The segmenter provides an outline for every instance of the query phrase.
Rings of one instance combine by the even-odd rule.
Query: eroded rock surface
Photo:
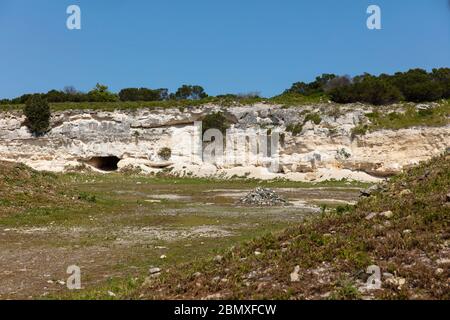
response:
[[[0,112],[0,160],[22,162],[38,170],[62,171],[84,166],[98,170],[107,169],[137,169],[147,173],[167,171],[177,175],[226,177],[239,176],[266,179],[282,178],[300,181],[316,181],[345,178],[366,181],[377,181],[439,154],[450,147],[450,126],[434,127],[416,127],[398,130],[382,130],[358,136],[351,135],[354,127],[369,120],[365,115],[373,110],[369,107],[361,105],[340,106],[339,111],[332,114],[325,111],[337,107],[329,104],[291,108],[265,104],[258,104],[251,106],[222,107],[215,104],[182,109],[177,108],[101,111],[71,110],[53,113],[51,124],[51,131],[43,137],[34,138],[24,125],[24,116],[19,112]],[[204,115],[221,110],[231,122],[231,133],[246,129],[267,130],[281,133],[277,152],[262,157],[248,156],[250,148],[246,142],[236,143],[230,148],[235,156],[231,163],[210,163],[202,161],[199,151],[202,145],[201,130],[193,122],[201,120]],[[304,121],[307,113],[320,113],[322,122]],[[303,124],[300,131],[294,135],[285,128],[299,123]],[[171,154],[170,159],[163,159],[158,155],[163,148],[170,148]],[[271,159],[278,154],[278,164],[275,169],[270,166]],[[111,159],[116,159],[118,163],[109,163]]]

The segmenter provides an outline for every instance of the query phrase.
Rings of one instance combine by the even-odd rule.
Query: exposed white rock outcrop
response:
[[[225,107],[210,105],[181,109],[176,108],[162,109],[117,110],[112,112],[100,111],[72,110],[52,114],[51,131],[43,137],[34,138],[23,124],[25,119],[20,112],[0,112],[0,160],[22,162],[38,170],[61,171],[87,163],[94,157],[118,157],[117,169],[135,167],[146,173],[155,173],[164,170],[180,175],[227,177],[244,176],[263,179],[282,178],[297,180],[315,181],[346,178],[367,181],[376,181],[438,154],[450,147],[450,126],[436,127],[419,127],[397,130],[382,130],[355,137],[351,133],[353,128],[367,119],[364,114],[371,111],[369,107],[354,105],[340,108],[339,112],[332,113],[322,112],[324,108],[331,109],[330,105],[307,106],[300,108],[285,108],[273,105],[259,104],[251,106]],[[231,149],[235,157],[231,163],[209,163],[202,160],[201,152],[201,130],[193,123],[202,119],[203,115],[220,110],[233,120],[232,132],[249,129],[268,129],[272,132],[280,132],[280,141],[275,152],[262,157],[249,156],[252,152],[245,140],[235,142]],[[319,125],[310,121],[304,122],[307,112],[319,112],[323,120]],[[293,136],[285,127],[292,123],[304,123],[299,134]],[[162,148],[168,148],[172,151],[169,159],[162,159],[158,154]],[[275,171],[268,165],[275,154],[279,165]]]

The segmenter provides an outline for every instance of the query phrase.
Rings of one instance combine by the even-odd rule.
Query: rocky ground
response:
[[[279,233],[270,233],[241,245],[237,245],[220,255],[167,270],[161,269],[157,277],[149,277],[139,289],[129,297],[147,299],[450,299],[450,230],[448,224],[450,220],[450,155],[444,155],[393,178],[390,182],[362,192],[360,201],[354,206],[344,205],[322,213]]]
[[[250,192],[240,199],[239,198],[238,204],[244,205],[259,206],[267,207],[274,206],[278,206],[287,205],[289,201],[287,201],[277,194],[274,190],[266,188],[260,188],[258,187]]]

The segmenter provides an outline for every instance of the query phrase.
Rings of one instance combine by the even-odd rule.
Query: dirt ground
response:
[[[64,297],[87,298],[115,298],[114,286],[117,281],[131,280],[148,275],[148,269],[152,267],[170,268],[180,263],[190,261],[214,254],[235,244],[265,233],[282,229],[301,220],[307,215],[320,213],[324,205],[332,206],[355,202],[360,189],[351,187],[299,188],[288,188],[278,187],[272,188],[291,202],[292,206],[263,208],[237,206],[236,201],[250,190],[252,186],[221,183],[174,183],[169,181],[154,183],[150,180],[136,177],[99,176],[87,177],[80,175],[67,176],[73,188],[96,197],[86,208],[70,208],[54,210],[34,216],[0,219],[0,299],[39,299]],[[70,265],[78,265],[81,269],[82,290],[74,293],[67,289],[66,282],[69,275],[65,272]]]

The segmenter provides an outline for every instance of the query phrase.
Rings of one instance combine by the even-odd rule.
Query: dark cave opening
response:
[[[93,157],[87,161],[87,164],[96,168],[102,171],[114,171],[118,170],[118,163],[121,159],[117,157],[113,156],[109,156],[105,157]]]

